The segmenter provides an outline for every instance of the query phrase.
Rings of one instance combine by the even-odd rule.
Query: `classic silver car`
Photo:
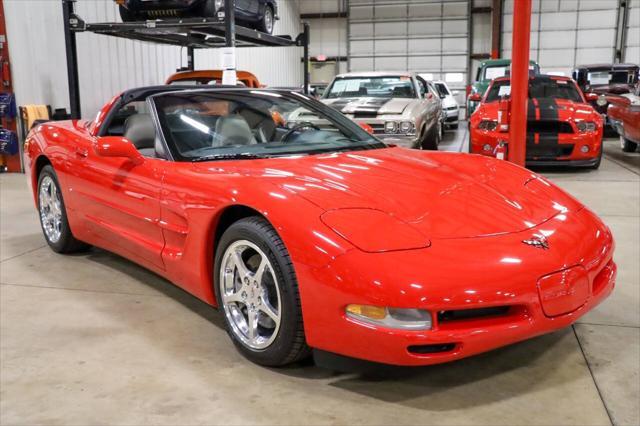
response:
[[[412,148],[436,150],[442,136],[442,113],[440,99],[434,88],[416,73],[400,72],[368,72],[364,73],[349,73],[336,76],[324,93],[321,101],[338,110],[364,127],[369,126],[375,135],[386,142]]]

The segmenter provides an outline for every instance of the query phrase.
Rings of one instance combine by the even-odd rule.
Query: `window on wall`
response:
[[[449,83],[460,83],[464,81],[464,74],[462,73],[446,73],[445,76],[445,81]]]

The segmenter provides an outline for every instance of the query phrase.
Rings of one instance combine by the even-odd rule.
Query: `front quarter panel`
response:
[[[319,220],[323,209],[284,189],[277,182],[288,177],[275,175],[255,176],[255,168],[244,168],[249,162],[195,163],[169,163],[163,180],[162,203],[162,225],[166,243],[163,255],[168,278],[186,290],[209,303],[215,305],[213,262],[215,256],[216,230],[225,211],[230,208],[240,206],[254,210],[270,222],[283,240],[293,262],[300,286],[300,293],[304,294],[304,277],[309,269],[321,267],[353,247],[340,238]],[[257,180],[265,181],[258,185]]]

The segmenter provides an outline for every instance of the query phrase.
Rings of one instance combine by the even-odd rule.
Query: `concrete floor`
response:
[[[640,425],[640,154],[622,154],[616,141],[610,140],[600,171],[552,171],[544,173],[601,215],[614,232],[617,241],[618,283],[613,295],[574,327],[455,363],[417,369],[392,371],[384,378],[330,372],[308,363],[280,370],[258,367],[240,357],[226,337],[217,312],[165,281],[126,260],[97,249],[81,255],[61,256],[46,248],[23,175],[0,175],[1,203],[0,288],[0,425],[182,424],[433,424]],[[465,130],[463,125],[457,134],[449,134],[441,147],[454,151],[464,150]]]

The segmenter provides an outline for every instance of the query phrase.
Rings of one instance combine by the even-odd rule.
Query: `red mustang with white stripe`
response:
[[[598,168],[600,164],[602,153],[603,119],[586,100],[583,94],[572,79],[566,77],[539,75],[530,78],[527,126],[526,155],[526,165],[531,166],[564,165],[581,167]],[[508,146],[509,137],[508,115],[499,123],[499,112],[508,110],[504,106],[510,96],[510,80],[506,77],[494,80],[484,96],[480,105],[470,118],[470,138],[469,151],[473,153],[495,156],[496,149],[502,140]]]

